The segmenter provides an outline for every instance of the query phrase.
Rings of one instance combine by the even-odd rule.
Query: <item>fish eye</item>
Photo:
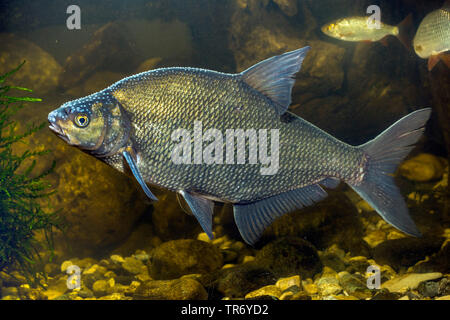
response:
[[[79,114],[75,117],[74,121],[77,126],[82,128],[87,126],[89,123],[89,119],[87,115],[85,114]]]

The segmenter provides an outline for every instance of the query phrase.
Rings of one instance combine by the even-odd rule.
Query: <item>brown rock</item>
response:
[[[164,241],[183,238],[190,238],[199,233],[201,228],[194,216],[187,213],[184,210],[188,212],[187,205],[183,203],[183,207],[181,206],[176,194],[171,192],[163,192],[165,193],[156,194],[159,200],[157,202],[153,203],[154,209],[151,216],[154,232]]]
[[[68,227],[65,232],[58,239],[71,247],[72,253],[82,256],[87,256],[101,252],[104,252],[105,248],[116,245],[126,238],[131,231],[135,223],[147,209],[149,204],[139,186],[129,177],[117,171],[98,160],[68,146],[61,142],[54,153],[57,157],[57,166],[54,173],[50,178],[57,191],[51,198],[53,206],[57,209],[61,209],[61,214]]]
[[[401,267],[406,268],[413,265],[420,260],[421,260],[428,256],[438,252],[444,240],[443,238],[435,237],[412,238],[408,236],[408,238],[389,240],[385,241],[373,248],[373,257],[378,264],[387,264],[398,271]]]
[[[399,173],[404,177],[412,181],[424,182],[432,180],[440,179],[444,172],[445,159],[437,157],[431,154],[422,153],[402,163],[399,168]]]
[[[187,274],[205,274],[219,269],[223,264],[222,254],[218,248],[210,244],[199,240],[186,239],[182,240],[175,240],[164,243],[150,252],[149,267],[149,273],[152,278],[157,280],[178,278]]]
[[[184,279],[168,280],[149,280],[140,285],[133,294],[134,299],[143,300],[205,300],[208,298],[208,294],[202,285],[196,280],[189,278],[182,278]]]
[[[61,85],[67,89],[71,88],[94,73],[105,67],[112,71],[120,71],[124,66],[133,69],[137,66],[136,60],[137,56],[135,49],[130,42],[130,37],[126,27],[122,22],[110,22],[96,31],[89,42],[85,44],[82,48],[67,58],[64,67],[64,77],[62,77]],[[111,70],[114,67],[120,70]]]
[[[279,239],[264,246],[256,255],[255,263],[269,270],[278,277],[286,277],[298,274],[303,278],[311,278],[323,268],[317,252],[313,245],[306,241],[300,238],[290,237]]]
[[[297,4],[297,0],[274,0],[274,1],[280,8],[283,12],[285,14],[288,16],[293,16],[297,14],[298,10]]]
[[[61,66],[58,63],[51,55],[32,42],[18,37],[16,35],[3,33],[0,36],[1,49],[0,47],[0,75],[17,68],[25,59],[26,63],[22,67],[20,71],[8,78],[10,82],[17,86],[32,88],[36,95],[41,96],[57,87],[62,70]]]

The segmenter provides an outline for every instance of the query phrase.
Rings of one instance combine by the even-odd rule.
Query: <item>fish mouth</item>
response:
[[[54,132],[57,136],[66,142],[69,143],[69,140],[67,136],[64,132],[59,126],[54,123],[50,122],[50,124],[49,129]]]

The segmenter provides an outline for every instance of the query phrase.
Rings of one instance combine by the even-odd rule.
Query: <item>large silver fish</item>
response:
[[[420,24],[413,41],[414,50],[418,56],[424,59],[428,59],[428,69],[432,70],[435,65],[441,60],[445,62],[450,68],[450,59],[447,53],[450,49],[450,1],[447,1],[444,5],[444,7],[427,14]]]
[[[305,47],[261,62],[241,73],[229,74],[195,68],[167,68],[150,71],[128,77],[97,93],[66,103],[49,114],[50,128],[66,142],[79,148],[123,172],[129,167],[149,197],[156,200],[146,183],[175,191],[183,196],[206,233],[212,238],[213,201],[233,203],[235,221],[243,239],[253,245],[274,219],[290,211],[310,205],[328,196],[322,186],[333,188],[343,179],[388,222],[409,235],[421,235],[408,214],[407,207],[391,176],[396,168],[422,134],[424,126],[430,115],[430,109],[418,110],[399,120],[375,139],[360,146],[352,146],[340,141],[303,119],[287,111],[291,101],[291,93],[295,77],[309,48]],[[248,161],[234,161],[234,154],[240,152],[239,139],[244,137],[236,133],[237,143],[221,140],[220,133],[224,135],[232,130],[244,132],[245,154],[249,154]],[[209,130],[208,143],[195,144],[199,129]],[[262,173],[271,164],[263,160],[272,157],[277,169],[270,173]],[[182,151],[185,162],[174,161],[174,150]],[[271,150],[263,157],[262,151],[267,151],[267,140],[262,139],[270,132]],[[213,161],[205,162],[200,153],[203,147],[203,156],[211,156]],[[257,138],[251,132],[261,133]]]

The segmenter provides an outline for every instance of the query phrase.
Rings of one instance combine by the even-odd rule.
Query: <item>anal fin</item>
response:
[[[192,212],[198,221],[204,231],[210,239],[213,239],[212,226],[212,218],[213,214],[214,204],[211,200],[204,198],[198,195],[193,194],[183,190],[178,192],[183,196],[190,208]]]
[[[308,206],[312,205],[317,202],[325,198],[328,194],[318,185],[316,184],[287,192],[251,203],[245,204],[234,204],[234,216],[236,224],[243,239],[248,244],[253,245],[260,237],[266,228],[277,218],[288,212]]]

